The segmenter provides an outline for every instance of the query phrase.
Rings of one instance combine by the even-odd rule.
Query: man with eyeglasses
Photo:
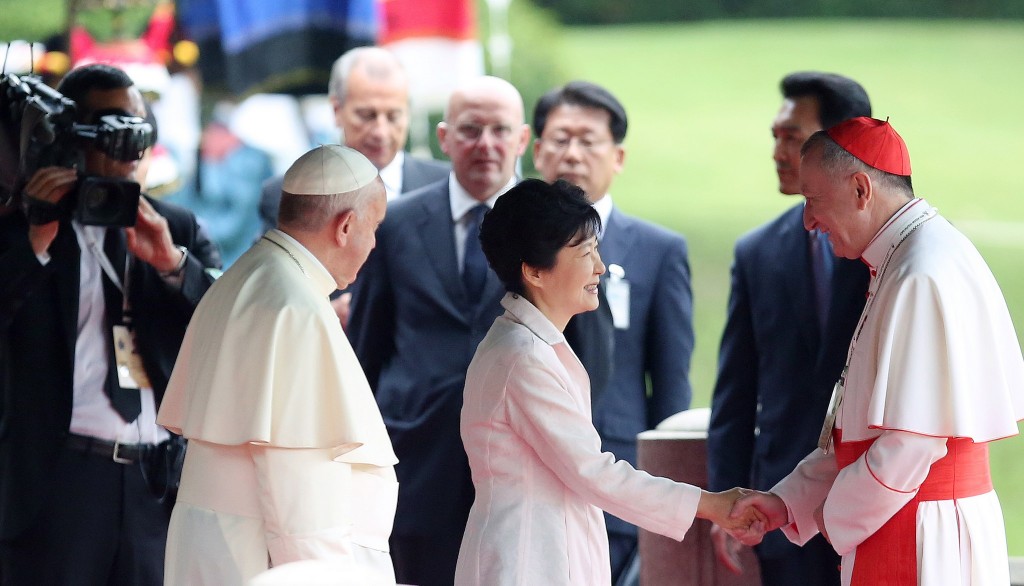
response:
[[[393,202],[377,235],[377,244],[354,286],[348,334],[378,402],[398,459],[399,501],[390,544],[398,582],[427,586],[452,584],[461,541],[474,493],[459,426],[465,374],[476,347],[502,309],[499,303],[505,289],[485,262],[477,234],[482,216],[516,181],[516,162],[528,145],[530,135],[520,94],[510,83],[495,77],[478,77],[464,84],[451,95],[444,120],[436,128],[440,144],[453,163],[450,176]]]
[[[591,379],[593,421],[602,438],[603,449],[637,466],[636,435],[655,426],[662,420],[689,407],[692,395],[687,373],[694,344],[692,324],[692,296],[685,238],[658,226],[627,215],[614,206],[609,190],[615,177],[624,167],[627,118],[623,105],[606,89],[585,81],[573,81],[544,95],[536,105],[533,118],[535,166],[547,182],[563,179],[582,187],[601,217],[600,251],[607,268],[599,290],[600,308],[574,317],[565,330],[566,338],[587,369]],[[613,581],[623,584],[637,545],[636,527],[606,513]]]

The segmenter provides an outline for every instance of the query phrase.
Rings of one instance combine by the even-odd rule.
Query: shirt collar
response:
[[[606,195],[593,204],[594,209],[598,212],[602,225],[601,231],[598,235],[599,242],[603,237],[605,231],[613,208],[613,201],[610,194],[604,194]]]
[[[506,309],[508,316],[526,327],[539,338],[549,345],[553,345],[565,342],[564,334],[558,330],[543,313],[524,297],[515,293],[507,292],[501,301],[501,305]]]
[[[383,168],[379,170],[379,174],[385,186],[387,194],[388,201],[396,198],[401,193],[403,186],[402,168],[404,163],[404,151],[398,151],[393,160]]]
[[[926,201],[920,198],[914,198],[898,210],[882,227],[868,244],[861,257],[866,264],[873,269],[879,267],[892,245],[896,243],[907,226],[917,220],[921,215],[929,212],[932,208]]]
[[[449,176],[449,195],[452,218],[454,222],[459,222],[468,211],[481,203],[470,195],[458,182],[453,171]],[[508,183],[489,198],[482,203],[492,208],[498,197],[513,187],[518,180],[513,176]]]
[[[285,250],[299,266],[300,270],[313,281],[314,287],[324,295],[327,296],[338,288],[337,283],[326,268],[313,254],[294,238],[279,229],[272,229],[266,233],[264,237]]]

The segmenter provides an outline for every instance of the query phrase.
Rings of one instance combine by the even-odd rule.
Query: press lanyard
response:
[[[97,259],[103,271],[109,279],[118,289],[122,294],[122,312],[123,320],[127,323],[131,322],[129,304],[130,279],[131,275],[130,268],[133,256],[130,252],[126,252],[123,282],[118,275],[106,253],[98,246],[97,242],[93,239],[91,234],[86,233],[86,239],[90,248]]]
[[[868,292],[868,298],[857,325],[854,336],[850,344],[846,360],[840,376],[834,387],[828,410],[819,439],[818,446],[828,453],[832,440],[832,434],[838,410],[842,403],[846,385],[846,380],[854,352],[888,267],[897,249],[919,228],[926,222],[934,218],[937,214],[937,209],[929,207],[921,213],[900,230],[897,240],[891,245],[870,284]]]

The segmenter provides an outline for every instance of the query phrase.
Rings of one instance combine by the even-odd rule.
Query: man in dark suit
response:
[[[347,332],[375,395],[398,458],[399,500],[390,545],[398,582],[424,586],[451,585],[469,509],[475,496],[460,433],[460,415],[466,371],[478,344],[502,310],[499,302],[505,290],[484,259],[477,234],[481,217],[499,196],[514,185],[516,162],[528,144],[530,132],[524,121],[522,98],[510,83],[494,77],[480,77],[463,84],[450,98],[445,118],[436,131],[442,148],[452,162],[452,176],[392,202],[377,235],[377,245],[354,284],[351,315]]]
[[[134,227],[125,229],[84,225],[62,213],[57,220],[9,207],[0,212],[0,344],[6,375],[0,386],[0,574],[8,585],[120,584],[161,585],[166,532],[172,501],[154,476],[159,467],[146,467],[147,456],[162,456],[155,446],[166,445],[169,433],[155,424],[155,415],[192,311],[215,277],[207,268],[217,266],[216,250],[200,233],[195,217],[183,209],[142,198]],[[143,97],[122,70],[103,65],[90,65],[71,71],[58,89],[77,104],[76,122],[97,123],[97,115],[145,116]],[[18,197],[35,211],[63,201],[80,181],[75,169],[45,166],[33,174]],[[138,161],[116,160],[91,143],[83,148],[86,174],[121,179],[136,178]]]
[[[692,296],[685,238],[660,227],[627,215],[613,205],[609,190],[625,159],[626,112],[620,102],[604,88],[588,82],[574,81],[543,96],[537,103],[533,116],[535,165],[546,181],[564,179],[581,187],[601,216],[600,253],[608,269],[601,280],[599,309],[573,317],[566,330],[566,338],[587,369],[591,379],[593,421],[602,438],[603,448],[636,466],[636,435],[689,406],[692,394],[687,375],[694,343],[692,324]],[[636,527],[610,515],[606,517],[609,538],[613,580],[618,580],[635,552],[637,539]]]
[[[736,243],[727,320],[721,343],[718,378],[714,392],[708,442],[709,489],[740,486],[768,490],[791,471],[815,447],[834,383],[838,380],[855,327],[865,302],[869,274],[862,262],[834,257],[827,239],[804,230],[802,202],[744,236]],[[857,82],[838,75],[814,72],[794,72],[780,82],[784,101],[773,123],[774,156],[781,194],[799,194],[800,147],[811,134],[850,118],[872,115],[868,95]],[[840,584],[839,557],[821,535],[801,547],[794,546],[778,532],[768,535],[756,549],[764,586],[820,586]],[[739,544],[724,532],[711,529],[718,560],[735,571],[741,571],[737,555]]]
[[[447,177],[450,166],[443,162],[413,157],[404,152],[409,126],[409,83],[407,75],[398,59],[388,50],[378,47],[359,47],[347,51],[334,63],[328,88],[328,96],[334,111],[336,124],[342,134],[343,144],[361,152],[377,167],[384,182],[389,200]],[[259,213],[264,227],[260,233],[275,227],[281,195],[282,176],[274,176],[263,183]]]

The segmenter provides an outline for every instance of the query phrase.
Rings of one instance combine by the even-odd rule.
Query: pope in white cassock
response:
[[[374,583],[395,583],[387,546],[398,494],[393,466],[397,460],[368,384],[329,302],[328,294],[351,283],[375,242],[374,232],[385,215],[386,195],[376,168],[357,151],[332,144],[315,148],[298,159],[285,175],[278,229],[269,231],[210,288],[191,320],[158,417],[159,423],[189,440],[179,493],[168,532],[165,580],[168,585],[241,585],[270,567],[305,559],[336,560],[357,568]]]
[[[971,243],[925,201],[912,195],[909,154],[902,139],[887,122],[857,117],[812,136],[804,145],[801,172],[805,228],[827,232],[837,256],[860,258],[870,267],[871,279],[866,305],[852,341],[843,377],[839,380],[818,449],[770,491],[740,499],[736,511],[749,503],[769,514],[769,528],[780,527],[793,542],[802,544],[821,531],[842,556],[842,584],[860,586],[988,586],[1009,584],[1007,549],[1001,508],[990,479],[987,442],[1015,435],[1024,413],[1024,359],[1004,298],[988,266]],[[753,534],[744,542],[760,541]]]

